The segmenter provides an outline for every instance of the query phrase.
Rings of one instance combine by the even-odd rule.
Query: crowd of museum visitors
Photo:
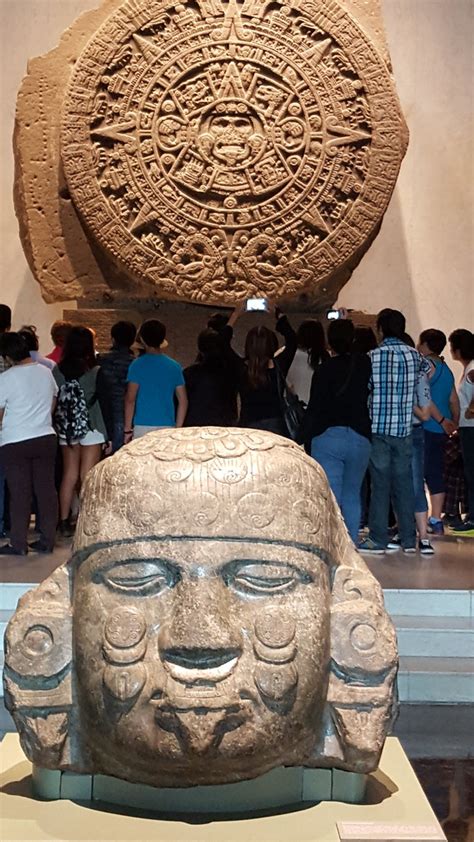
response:
[[[401,312],[387,308],[378,314],[376,329],[354,326],[347,314],[329,323],[327,337],[319,320],[307,319],[295,331],[287,317],[275,307],[275,330],[258,323],[248,331],[242,356],[234,347],[234,327],[244,308],[238,306],[230,316],[214,314],[197,338],[197,360],[185,369],[168,354],[165,324],[152,318],[138,328],[130,322],[119,321],[111,330],[111,349],[105,353],[96,353],[94,332],[89,327],[57,322],[51,327],[52,351],[45,357],[40,354],[36,329],[28,324],[12,332],[10,308],[0,304],[0,536],[5,539],[0,555],[24,555],[29,552],[52,552],[57,536],[73,535],[81,483],[91,467],[132,440],[158,428],[205,425],[239,426],[269,431],[296,439],[323,468],[341,509],[349,533],[361,552],[380,554],[400,548],[405,553],[433,554],[432,538],[441,536],[448,527],[456,535],[474,536],[474,334],[467,329],[457,329],[447,338],[440,329],[423,330],[416,345],[405,331],[405,318]],[[442,355],[448,342],[452,359],[461,365],[458,384]],[[35,517],[36,540],[28,543],[31,515]]]

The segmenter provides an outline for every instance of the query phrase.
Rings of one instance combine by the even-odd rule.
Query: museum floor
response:
[[[399,552],[366,559],[369,567],[384,589],[388,609],[391,613],[413,615],[395,618],[401,654],[418,639],[422,655],[445,655],[436,661],[433,657],[420,658],[434,672],[438,663],[444,670],[449,656],[466,672],[460,696],[429,695],[436,675],[427,676],[427,683],[420,685],[422,692],[412,700],[406,690],[410,677],[400,671],[399,686],[402,703],[394,734],[398,736],[440,821],[449,842],[474,842],[474,678],[472,667],[474,660],[474,539],[458,539],[447,536],[436,541],[434,557],[405,556]],[[21,592],[25,585],[40,582],[69,557],[71,541],[63,541],[51,555],[31,555],[26,558],[4,558],[0,563],[0,595],[10,590]],[[427,628],[426,618],[417,616],[416,598],[438,607],[428,612],[435,615]],[[5,731],[12,730],[12,722],[5,710],[2,697],[0,701],[0,739]],[[11,611],[0,604],[0,625],[5,624]],[[456,676],[448,672],[444,677],[448,684],[455,684]],[[433,645],[441,648],[439,653],[422,649]],[[409,647],[404,654],[414,654]]]

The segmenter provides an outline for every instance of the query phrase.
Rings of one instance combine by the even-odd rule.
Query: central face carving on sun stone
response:
[[[220,166],[223,164],[228,170],[235,166],[248,166],[254,163],[254,159],[265,150],[265,132],[260,116],[243,101],[228,100],[213,105],[201,120],[197,135],[197,144],[200,152],[204,158]]]

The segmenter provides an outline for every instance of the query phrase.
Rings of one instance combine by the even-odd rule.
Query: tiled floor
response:
[[[440,704],[401,704],[398,717],[393,730],[394,735],[399,738],[405,751],[410,759],[425,760],[434,760],[441,757],[474,761],[474,705],[464,704]]]
[[[68,559],[71,549],[72,540],[61,540],[56,547],[53,554],[46,554],[30,553],[25,557],[18,557],[12,556],[0,557],[0,582],[34,583],[43,581],[53,570]]]
[[[474,838],[474,762],[470,760],[444,760],[425,760],[411,761],[417,776],[442,826],[448,842],[473,842]]]
[[[431,557],[417,556],[407,556],[399,551],[380,556],[364,558],[371,571],[384,588],[460,590],[474,590],[474,538],[456,539],[448,535],[435,541],[436,554]],[[0,582],[40,582],[50,574],[56,567],[67,559],[70,552],[71,541],[61,541],[51,555],[30,554],[26,557],[0,557]]]
[[[432,541],[435,551],[435,556],[404,555],[400,550],[380,556],[363,556],[368,567],[384,588],[429,589],[447,589],[474,590],[474,538],[455,538],[447,535]]]

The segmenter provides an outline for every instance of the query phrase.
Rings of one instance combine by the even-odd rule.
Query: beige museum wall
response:
[[[379,236],[340,295],[339,305],[375,312],[388,305],[406,312],[409,332],[415,336],[425,327],[438,327],[448,333],[457,327],[474,328],[473,175],[473,50],[472,45],[474,0],[383,0],[385,23],[399,95],[410,132],[410,144],[393,198]]]
[[[406,311],[409,331],[416,335],[422,327],[439,326],[448,332],[459,326],[473,327],[473,264],[472,79],[472,0],[383,0],[387,30],[399,93],[411,133],[411,143],[394,196],[379,237],[342,292],[339,305],[375,312],[387,305]],[[79,13],[96,5],[93,0],[0,0],[1,64],[0,74],[2,119],[1,136],[0,300],[13,306],[15,327],[27,321],[38,325],[43,350],[49,349],[49,325],[62,314],[62,305],[45,305],[30,273],[20,245],[12,200],[13,162],[11,147],[16,93],[29,58],[55,46],[61,33]]]

